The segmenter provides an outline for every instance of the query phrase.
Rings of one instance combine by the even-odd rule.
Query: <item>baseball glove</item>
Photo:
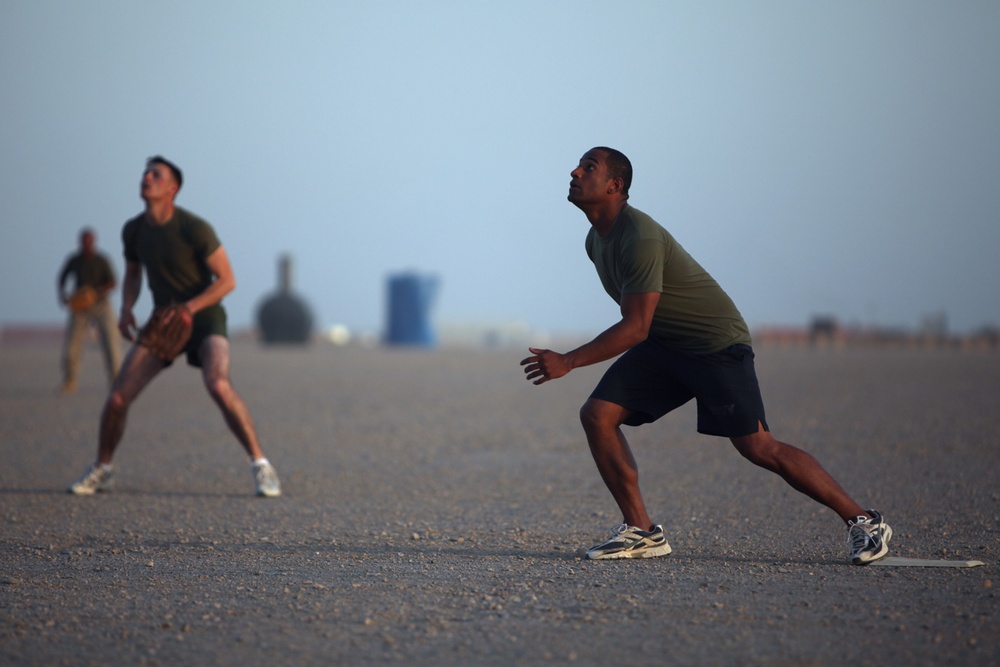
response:
[[[166,362],[171,362],[181,353],[191,336],[193,324],[193,316],[189,309],[182,305],[172,305],[155,309],[150,319],[139,333],[139,344],[146,348],[156,356]]]
[[[85,285],[76,290],[68,299],[67,304],[70,310],[75,313],[79,313],[85,311],[96,303],[98,299],[97,291],[92,287]]]

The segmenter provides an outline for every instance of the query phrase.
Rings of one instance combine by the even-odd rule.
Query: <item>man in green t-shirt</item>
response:
[[[671,553],[661,525],[655,525],[648,514],[639,488],[637,465],[620,426],[650,423],[694,398],[697,402],[698,432],[729,438],[739,453],[753,463],[779,475],[794,488],[835,511],[848,524],[849,561],[860,566],[885,556],[892,531],[876,510],[863,510],[809,453],[774,439],[768,428],[754,368],[750,334],[738,309],[713,278],[653,219],[627,204],[633,169],[627,157],[617,150],[601,146],[585,153],[571,175],[568,200],[582,210],[592,225],[585,246],[606,291],[620,306],[621,320],[587,343],[567,353],[529,347],[531,355],[520,362],[528,380],[538,385],[565,375],[574,369],[621,356],[607,371],[581,410],[581,419],[597,468],[623,515],[623,523],[616,527],[610,538],[587,551],[588,559],[649,558]]]
[[[116,285],[115,274],[108,259],[96,249],[96,235],[92,229],[87,228],[80,232],[80,250],[68,258],[58,276],[57,287],[59,301],[69,310],[62,357],[63,377],[60,393],[69,394],[76,390],[79,371],[81,364],[83,342],[89,327],[94,323],[99,333],[109,382],[113,382],[121,363],[120,341],[115,317],[108,296]],[[66,282],[73,276],[73,291],[66,293]]]
[[[280,484],[274,469],[262,452],[248,409],[229,379],[230,348],[227,336],[226,314],[220,300],[235,287],[235,280],[229,260],[213,229],[207,222],[174,204],[174,200],[183,182],[182,172],[174,164],[159,156],[148,159],[141,183],[141,194],[146,211],[125,223],[122,235],[126,263],[119,328],[128,341],[136,341],[138,328],[133,309],[139,296],[144,270],[157,308],[178,303],[193,314],[193,330],[185,352],[189,364],[201,368],[204,385],[221,410],[227,424],[250,457],[257,495],[272,497],[280,495]],[[109,489],[112,478],[112,457],[123,435],[128,408],[144,387],[173,361],[162,360],[141,344],[135,344],[129,352],[108,397],[101,415],[97,461],[68,490],[74,494],[88,494]]]

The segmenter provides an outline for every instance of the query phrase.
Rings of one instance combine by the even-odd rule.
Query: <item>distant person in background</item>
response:
[[[121,363],[121,350],[116,320],[108,296],[116,285],[115,275],[109,260],[96,249],[96,237],[94,231],[88,228],[81,231],[79,239],[79,251],[68,257],[58,277],[57,288],[59,302],[68,308],[69,313],[64,340],[62,359],[63,378],[60,391],[65,394],[71,394],[76,390],[78,376],[81,364],[83,344],[91,324],[96,325],[102,346],[109,383],[113,382]],[[67,294],[66,283],[73,276],[73,290]]]
[[[608,369],[579,414],[597,468],[623,515],[623,521],[605,541],[586,551],[589,559],[650,558],[671,553],[662,525],[655,525],[648,514],[639,487],[637,464],[620,426],[650,423],[694,398],[697,402],[699,432],[728,438],[740,454],[753,463],[779,475],[792,487],[835,511],[848,527],[849,562],[860,566],[885,556],[892,531],[876,510],[863,510],[810,454],[775,439],[769,432],[753,363],[750,333],[738,309],[713,278],[653,219],[628,204],[633,169],[627,157],[616,150],[600,146],[585,153],[571,175],[568,200],[582,210],[592,225],[585,246],[606,291],[620,306],[621,320],[581,347],[564,354],[530,347],[531,355],[520,362],[528,379],[538,385],[565,375],[571,370],[622,356]]]
[[[210,223],[173,204],[183,181],[182,173],[176,165],[159,156],[148,159],[141,181],[141,196],[145,203],[145,212],[126,222],[122,234],[126,264],[119,321],[120,332],[130,341],[135,341],[139,332],[133,309],[140,293],[144,269],[156,309],[179,304],[193,317],[193,330],[183,352],[190,365],[201,368],[204,385],[221,410],[227,424],[249,456],[257,495],[271,497],[280,496],[280,484],[274,468],[263,454],[247,407],[229,380],[230,348],[227,336],[227,317],[221,299],[235,288],[235,278],[227,255]],[[98,459],[68,490],[76,494],[88,494],[109,489],[113,474],[112,457],[123,435],[129,406],[151,380],[173,362],[154,355],[141,338],[130,350],[107,399],[100,420]]]

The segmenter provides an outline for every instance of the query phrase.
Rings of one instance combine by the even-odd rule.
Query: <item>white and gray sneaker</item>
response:
[[[273,466],[267,461],[255,462],[251,464],[251,471],[254,478],[257,496],[270,497],[277,497],[281,495],[280,483],[276,472]]]
[[[874,510],[868,509],[871,518],[862,515],[848,521],[848,533],[849,559],[853,565],[864,565],[884,557],[888,551],[888,544],[892,536],[892,529],[884,520],[881,514]]]
[[[93,463],[79,479],[68,487],[67,491],[74,494],[81,495],[92,495],[96,492],[110,491],[113,486],[113,471],[111,466],[97,463]]]
[[[667,542],[661,525],[656,525],[649,531],[645,531],[633,526],[623,523],[615,527],[610,538],[603,542],[589,549],[585,554],[588,559],[628,559],[651,558],[671,554],[671,548]]]

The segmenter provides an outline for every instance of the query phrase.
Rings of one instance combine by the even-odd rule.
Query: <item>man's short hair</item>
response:
[[[623,182],[622,195],[628,197],[633,174],[632,166],[630,160],[621,152],[615,149],[603,146],[599,146],[594,149],[604,151],[607,155],[605,162],[608,175],[612,178],[621,178]]]
[[[155,164],[161,164],[170,170],[178,185],[178,192],[183,183],[183,176],[180,168],[160,155],[156,155],[147,159],[146,167],[148,168]]]

